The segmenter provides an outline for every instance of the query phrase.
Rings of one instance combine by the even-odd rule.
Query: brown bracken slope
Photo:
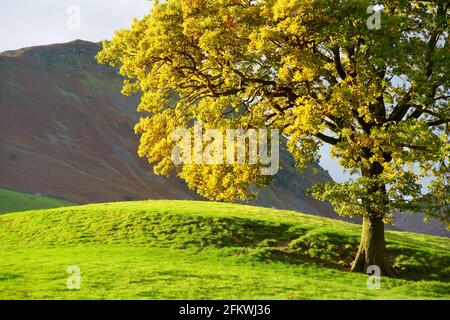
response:
[[[0,186],[27,192],[37,192],[67,199],[79,203],[148,199],[199,199],[178,179],[155,176],[148,163],[137,156],[138,137],[133,133],[133,125],[137,119],[135,98],[124,97],[120,94],[121,80],[114,69],[96,64],[94,58],[100,47],[93,42],[75,41],[70,43],[29,48],[0,54]],[[290,166],[275,179],[270,187],[262,191],[262,197],[255,202],[262,205],[288,208],[326,215],[332,215],[332,211],[328,206],[306,197],[303,192],[315,180],[323,182],[331,178],[322,170],[315,176],[308,172],[300,175],[290,168],[293,164],[286,152],[281,157]]]

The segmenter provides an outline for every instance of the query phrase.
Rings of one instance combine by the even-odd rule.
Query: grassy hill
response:
[[[74,204],[64,200],[46,197],[35,194],[30,194],[17,192],[0,188],[0,214],[9,212],[13,212],[29,210],[38,209],[44,209],[61,207],[73,205]]]
[[[348,223],[292,212],[240,205],[206,202],[156,200],[150,201],[100,204],[6,214],[0,217],[0,299],[234,299],[450,299],[450,239],[409,233],[387,232],[388,249],[395,265],[401,273],[401,279],[382,278],[380,290],[366,288],[368,275],[347,273],[352,256],[356,252],[359,236],[359,227]],[[69,265],[78,265],[81,271],[81,290],[70,290],[66,288],[67,275],[66,270]]]

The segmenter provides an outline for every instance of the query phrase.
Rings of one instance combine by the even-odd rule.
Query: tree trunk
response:
[[[387,259],[385,238],[384,233],[384,223],[382,218],[378,217],[374,217],[364,216],[363,219],[361,239],[358,251],[354,261],[353,260],[351,271],[356,272],[362,272],[366,273],[369,266],[374,265],[380,268],[382,275],[389,276],[395,276],[395,272],[391,267]]]

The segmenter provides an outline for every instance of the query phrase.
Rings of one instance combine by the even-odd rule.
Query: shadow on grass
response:
[[[14,280],[23,277],[23,275],[14,273],[6,272],[0,272],[0,281]]]
[[[349,271],[359,245],[359,236],[351,234],[333,232],[332,230],[319,227],[315,228],[311,227],[307,228],[286,224],[280,224],[240,219],[222,219],[214,224],[210,224],[211,232],[208,243],[220,247],[236,247],[236,255],[246,255],[261,261],[279,261],[292,264],[313,263],[319,266],[335,268],[344,271]],[[398,242],[388,243],[388,257],[394,267],[398,272],[400,279],[418,281],[420,280],[450,282],[450,255],[443,250],[427,249],[396,241]]]
[[[438,251],[427,251],[417,247],[404,245],[392,244],[388,250],[389,254],[392,258],[394,267],[399,271],[399,278],[416,281],[423,280],[435,281],[450,282],[450,254]]]

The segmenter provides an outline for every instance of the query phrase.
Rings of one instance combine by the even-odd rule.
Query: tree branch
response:
[[[346,77],[347,76],[345,71],[343,67],[341,62],[340,49],[341,48],[337,47],[332,50],[334,57],[334,61],[336,69],[341,79],[344,80]]]
[[[340,138],[336,138],[328,136],[319,132],[315,136],[321,140],[327,143],[332,145],[336,145],[338,143],[342,141],[342,139]]]
[[[435,121],[429,122],[427,123],[429,127],[431,127],[445,124],[449,124],[450,122],[450,118],[446,118],[448,119],[440,119]]]

